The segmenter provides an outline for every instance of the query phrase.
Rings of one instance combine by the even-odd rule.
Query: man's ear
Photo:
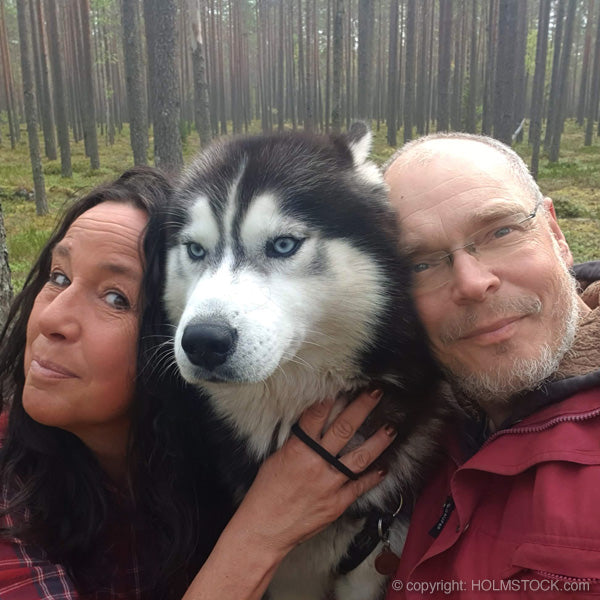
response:
[[[551,198],[545,196],[543,203],[548,215],[548,221],[551,231],[557,242],[562,256],[568,267],[572,267],[574,260],[572,254],[565,237],[558,223],[556,212]]]

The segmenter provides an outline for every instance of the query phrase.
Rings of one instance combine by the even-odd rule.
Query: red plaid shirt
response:
[[[48,560],[42,548],[24,544],[17,540],[0,539],[0,600],[139,600],[143,599],[140,572],[135,550],[135,539],[132,526],[129,531],[125,531],[122,539],[115,540],[117,549],[115,561],[118,566],[117,575],[109,588],[100,589],[93,593],[84,595],[79,593],[63,567]],[[7,420],[5,415],[0,415],[0,446],[3,442]],[[0,498],[0,506],[4,509],[7,504],[7,491],[3,489]],[[2,526],[12,526],[12,521],[9,516],[2,520]]]
[[[142,600],[140,573],[133,547],[132,540],[119,540],[118,565],[117,576],[108,588],[100,589],[91,594],[85,595],[78,593],[73,583],[62,566],[47,559],[44,552],[41,548],[23,544],[18,540],[0,540],[0,600]]]

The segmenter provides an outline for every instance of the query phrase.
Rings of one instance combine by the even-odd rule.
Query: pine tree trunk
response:
[[[597,116],[600,93],[600,10],[599,12],[597,22],[593,69],[591,88],[590,99],[587,109],[587,115],[585,136],[584,145],[589,147],[592,143],[594,126],[594,122]]]
[[[332,106],[331,123],[333,133],[340,133],[342,121],[342,93],[343,55],[343,47],[344,45],[343,32],[345,0],[335,0],[333,32],[333,68]]]
[[[4,0],[0,0],[0,53],[2,57],[2,68],[3,80],[7,104],[7,113],[9,128],[9,134],[11,142],[11,149],[14,149],[20,138],[20,132],[15,98],[12,72],[6,27],[4,4]]]
[[[48,67],[47,48],[45,34],[45,24],[42,7],[41,0],[32,0],[31,4],[32,28],[32,39],[36,40],[35,47],[37,55],[36,61],[39,71],[38,97],[44,137],[45,153],[46,157],[51,160],[56,160],[57,154],[54,115],[49,86]]]
[[[517,8],[517,25],[516,32],[517,36],[516,43],[514,85],[513,114],[513,128],[517,129],[525,116],[525,93],[527,85],[526,79],[525,64],[527,48],[528,22],[527,18],[528,12],[528,4],[527,0],[519,0]],[[516,138],[517,143],[522,141],[524,128],[522,128]]]
[[[588,0],[587,15],[587,23],[585,33],[582,67],[579,95],[577,110],[577,121],[578,125],[583,126],[585,117],[590,88],[590,80],[589,76],[590,68],[590,59],[592,43],[592,28],[594,12],[594,4],[593,0]]]
[[[144,12],[146,28],[150,81],[149,80],[151,110],[154,124],[154,158],[156,166],[168,172],[177,173],[183,165],[182,145],[179,127],[180,117],[179,81],[176,60],[177,45],[176,28],[176,0],[144,0]]]
[[[398,54],[398,39],[399,13],[398,0],[390,0],[389,36],[388,78],[387,118],[387,142],[392,147],[396,147],[397,143],[397,122],[396,117],[398,72],[397,74]]]
[[[204,43],[201,29],[202,25],[200,15],[200,7],[197,0],[188,0],[189,11],[191,18],[192,33],[191,40],[194,81],[194,85],[195,99],[194,103],[195,109],[195,118],[196,128],[199,134],[201,147],[207,146],[212,139],[210,117],[208,89],[208,85],[206,77],[206,67]]]
[[[531,172],[534,178],[537,179],[539,164],[539,157],[541,138],[542,115],[544,100],[544,89],[548,43],[549,16],[550,14],[551,0],[540,0],[538,23],[538,31],[536,49],[535,68],[532,95],[531,108],[530,142],[532,145],[532,153]]]
[[[405,143],[412,139],[413,122],[414,118],[415,88],[415,72],[416,50],[416,4],[415,0],[408,0],[405,27],[406,34],[405,43],[405,68],[404,111],[403,124],[404,122],[403,138]]]
[[[449,127],[450,103],[450,93],[449,88],[451,69],[452,47],[452,0],[440,0],[439,33],[438,84],[437,127],[437,131],[447,131]]]
[[[38,132],[37,109],[32,59],[30,23],[28,0],[17,0],[17,7],[21,60],[21,65],[25,111],[27,126],[30,158],[35,192],[36,211],[37,215],[44,215],[48,213],[44,177],[41,163]]]
[[[498,22],[498,43],[496,55],[496,69],[494,103],[494,137],[507,145],[511,145],[511,138],[513,130],[514,117],[513,112],[515,89],[515,70],[516,52],[515,43],[505,43],[514,38],[516,34],[518,8],[514,0],[500,0]]]
[[[560,54],[561,50],[565,2],[562,0],[558,3],[558,12],[556,18],[556,25],[553,42],[554,46],[553,57],[550,92],[548,103],[548,110],[546,126],[546,130],[544,138],[544,150],[548,153],[552,141],[552,137],[554,133],[555,115],[562,83],[560,80],[560,63],[561,65]]]
[[[429,26],[429,16],[428,12],[430,4],[428,0],[424,0],[419,4],[421,19],[420,17],[419,49],[417,61],[419,66],[417,70],[416,105],[415,116],[417,135],[423,135],[426,129],[425,122],[426,118],[427,98],[427,80],[428,76],[427,63],[427,43],[430,35]]]
[[[564,126],[564,122],[566,117],[568,82],[569,76],[569,66],[571,54],[577,4],[577,0],[569,0],[567,15],[565,26],[565,34],[563,46],[561,53],[560,78],[561,83],[558,98],[558,104],[556,108],[551,145],[550,146],[549,158],[550,162],[554,162],[558,161],[561,138]]]
[[[48,18],[50,49],[50,58],[54,95],[54,102],[58,141],[61,159],[61,173],[63,177],[72,178],[69,126],[67,102],[67,91],[63,67],[64,63],[57,12],[58,8],[55,2],[51,1],[46,4]]]
[[[358,81],[357,112],[358,118],[368,120],[372,116],[370,108],[372,104],[371,100],[373,88],[373,50],[375,13],[374,12],[374,2],[371,0],[358,0],[358,70],[357,77]]]
[[[489,12],[488,16],[486,66],[485,72],[484,93],[482,125],[482,133],[485,135],[490,135],[492,131],[494,116],[494,100],[496,52],[497,42],[497,12],[498,4],[497,0],[490,0],[488,7]]]
[[[91,35],[89,17],[90,11],[89,0],[79,0],[79,14],[81,26],[82,60],[80,75],[82,83],[82,91],[83,91],[81,116],[82,116],[84,139],[86,151],[90,159],[90,164],[92,169],[99,169],[100,165],[96,125],[96,114],[94,100],[93,68],[91,46]]]
[[[143,55],[141,35],[141,18],[139,4],[139,0],[121,0],[121,5],[123,44],[127,97],[130,128],[130,139],[135,165],[146,165],[148,161],[147,157],[148,145],[148,123],[146,85],[144,79],[145,67]]]
[[[0,331],[4,327],[11,302],[12,302],[13,292],[11,280],[11,273],[8,258],[8,253],[6,236],[1,203],[0,205]]]
[[[477,24],[478,4],[477,0],[471,0],[472,4],[471,19],[471,33],[470,48],[469,71],[469,88],[467,104],[465,132],[475,133],[477,124],[476,120],[477,88],[478,83],[477,76],[478,67],[477,58]]]

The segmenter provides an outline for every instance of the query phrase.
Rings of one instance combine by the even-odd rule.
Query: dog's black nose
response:
[[[181,344],[188,358],[193,364],[211,370],[224,363],[227,358],[234,350],[237,340],[237,331],[224,323],[209,322],[190,325],[185,328]]]

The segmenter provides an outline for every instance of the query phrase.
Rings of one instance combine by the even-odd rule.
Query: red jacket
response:
[[[388,600],[415,598],[532,598],[600,598],[600,387],[596,386],[540,410],[511,428],[502,430],[491,436],[478,452],[461,465],[456,447],[451,451],[437,476],[431,480],[416,505],[400,566],[386,596]]]

